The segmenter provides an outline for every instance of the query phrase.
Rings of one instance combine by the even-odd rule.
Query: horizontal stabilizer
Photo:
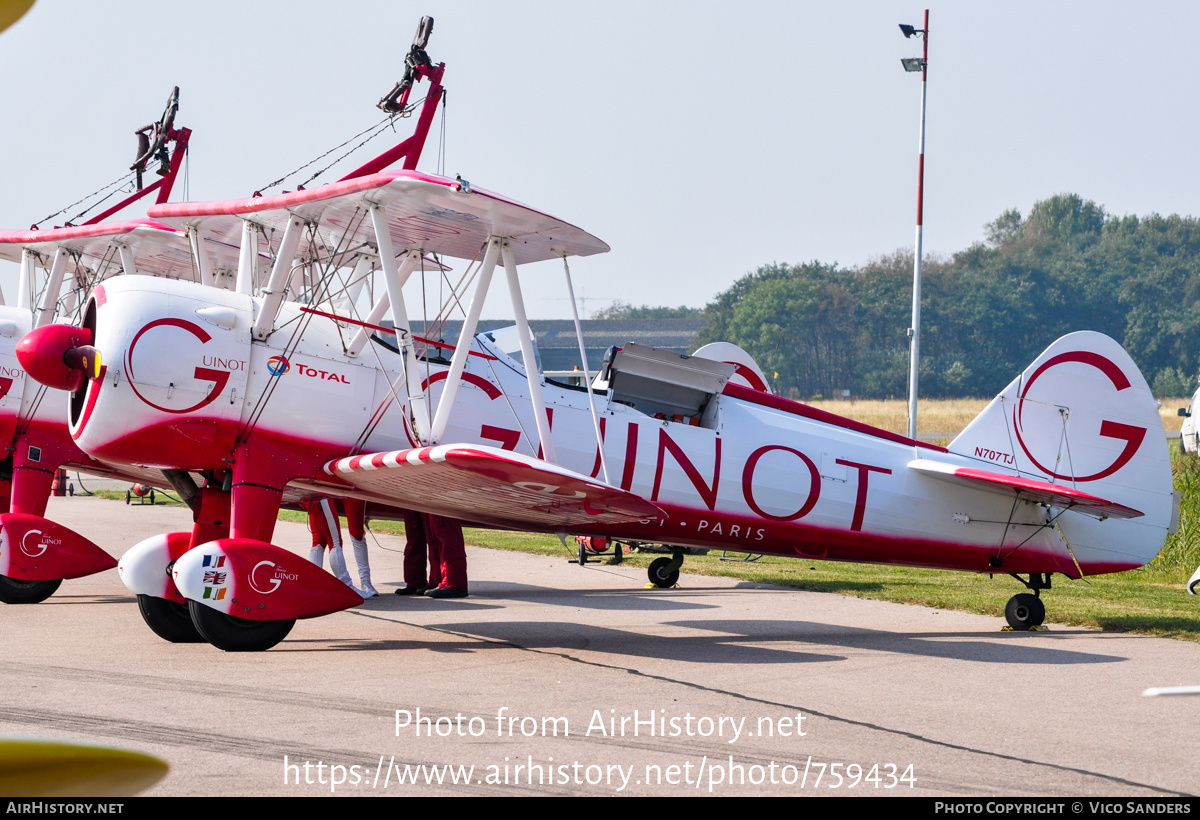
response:
[[[631,493],[604,484],[589,477],[528,456],[483,445],[453,444],[348,457],[328,463],[324,471],[365,492],[396,505],[462,520],[505,527],[543,529],[582,528],[641,520],[656,520],[664,515],[657,506]]]
[[[1123,519],[1141,517],[1143,513],[1127,506],[1065,486],[1025,477],[954,465],[929,459],[917,459],[908,463],[910,469],[935,478],[1003,494],[1015,494],[1029,501],[1073,509],[1103,518]]]

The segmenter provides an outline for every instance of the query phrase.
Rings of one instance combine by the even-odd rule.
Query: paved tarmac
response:
[[[206,644],[168,644],[149,632],[115,571],[68,582],[45,604],[2,607],[6,651],[0,663],[0,733],[73,738],[151,752],[173,767],[150,795],[386,795],[809,794],[954,796],[1159,796],[1200,793],[1200,698],[1143,698],[1146,687],[1200,683],[1200,644],[1056,626],[1043,633],[1005,633],[993,618],[684,575],[677,590],[646,590],[644,571],[470,548],[471,598],[458,601],[415,600],[390,594],[401,579],[401,539],[384,536],[371,548],[375,583],[384,594],[351,611],[299,623],[284,642],[264,654],[225,654]],[[145,536],[190,527],[187,510],[78,498],[52,501],[49,515],[117,554]],[[307,554],[308,534],[302,525],[280,523],[274,543]]]

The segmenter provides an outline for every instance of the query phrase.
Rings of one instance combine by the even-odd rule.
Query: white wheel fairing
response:
[[[144,540],[128,550],[121,556],[118,566],[118,573],[126,587],[135,594],[172,599],[175,586],[166,569],[172,560],[186,552],[192,535],[186,532],[159,534]]]

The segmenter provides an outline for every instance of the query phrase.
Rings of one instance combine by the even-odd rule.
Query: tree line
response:
[[[946,259],[927,258],[923,265],[920,395],[932,398],[993,396],[1055,338],[1084,328],[1102,332],[1122,343],[1159,396],[1191,395],[1200,363],[1200,219],[1178,216],[1110,217],[1100,205],[1070,193],[1037,202],[1027,216],[1010,209],[986,226],[986,239]],[[899,251],[852,269],[819,262],[765,265],[738,280],[703,309],[705,323],[692,348],[717,340],[735,342],[754,356],[780,393],[797,398],[831,397],[845,390],[862,399],[906,396],[913,259],[911,251]]]

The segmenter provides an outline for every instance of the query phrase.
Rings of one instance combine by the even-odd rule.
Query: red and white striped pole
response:
[[[929,30],[929,12],[926,8],[924,15],[924,25],[921,31],[924,46],[920,69],[922,74],[921,97],[921,113],[919,139],[918,185],[912,313],[912,324],[909,330],[910,342],[909,407],[908,437],[916,439],[917,434],[917,406],[920,336],[920,313],[921,293],[923,186],[925,143],[925,121]]]

